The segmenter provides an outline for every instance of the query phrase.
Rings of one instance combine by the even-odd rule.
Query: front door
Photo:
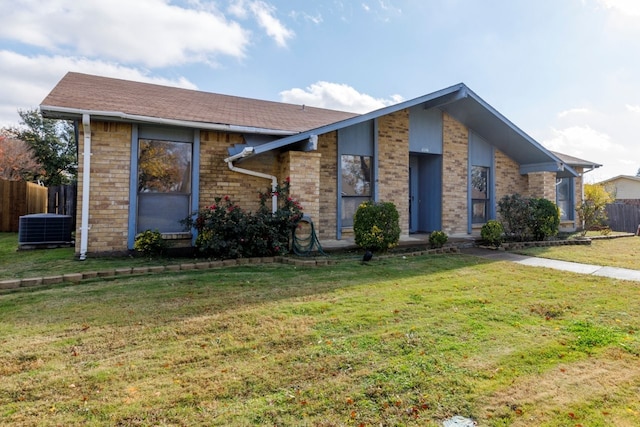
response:
[[[411,154],[409,161],[409,233],[428,232],[441,229],[442,185],[442,155]]]

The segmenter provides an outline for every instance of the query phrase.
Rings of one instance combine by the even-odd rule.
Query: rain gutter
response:
[[[206,130],[214,130],[243,133],[262,134],[278,136],[289,136],[297,133],[292,131],[235,125],[215,123],[210,123],[184,120],[163,118],[131,114],[122,112],[112,111],[88,110],[54,106],[41,105],[40,110],[44,113],[49,113],[52,118],[58,115],[74,115],[74,116],[87,114],[93,116],[94,120],[103,118],[108,119],[117,119],[125,121],[129,121],[158,124],[172,126],[195,128]]]
[[[224,159],[231,171],[252,176],[271,180],[272,204],[272,213],[276,213],[278,204],[277,187],[278,184],[277,177],[272,175],[237,167],[232,163],[235,161],[253,155],[254,151],[254,147],[245,147],[242,152]]]

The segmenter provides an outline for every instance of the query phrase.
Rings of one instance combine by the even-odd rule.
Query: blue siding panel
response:
[[[373,130],[374,124],[372,120],[362,123],[338,130],[338,155],[348,154],[357,155],[373,156],[374,152],[373,144],[374,136]]]
[[[425,110],[423,106],[419,105],[409,109],[409,148],[411,153],[436,154],[442,154],[443,150],[443,129],[442,112],[438,109],[431,109]]]

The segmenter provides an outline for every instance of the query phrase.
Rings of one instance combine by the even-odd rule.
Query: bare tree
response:
[[[16,181],[30,181],[42,173],[42,167],[37,160],[33,152],[27,144],[23,141],[4,134],[0,134],[0,179]]]

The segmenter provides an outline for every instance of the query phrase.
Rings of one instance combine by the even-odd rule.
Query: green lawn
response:
[[[366,266],[354,261],[316,269],[276,264],[88,281],[75,285],[23,289],[0,294],[0,423],[15,425],[90,425],[441,426],[443,420],[456,414],[473,418],[482,426],[640,426],[640,287],[634,283],[484,260],[459,254],[379,259]]]
[[[634,236],[632,237],[624,237],[612,239],[593,239],[591,245],[564,246],[548,247],[534,247],[516,251],[522,254],[574,262],[632,269],[640,270],[640,237]]]
[[[18,251],[18,233],[0,233],[0,280],[16,278],[39,277],[89,271],[107,270],[115,268],[132,267],[151,265],[162,265],[185,262],[185,260],[159,259],[149,259],[141,257],[90,257],[83,261],[79,261],[74,255],[75,249],[71,248],[24,250]]]

